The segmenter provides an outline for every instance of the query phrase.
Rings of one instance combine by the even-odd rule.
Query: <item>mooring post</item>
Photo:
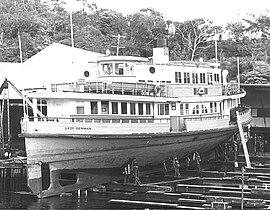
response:
[[[180,164],[178,159],[176,158],[178,157],[174,157],[173,160],[174,174],[175,177],[180,177],[181,176],[180,173]]]

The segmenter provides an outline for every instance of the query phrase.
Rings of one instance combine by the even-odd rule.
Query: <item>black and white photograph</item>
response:
[[[270,209],[270,3],[266,0],[229,0],[225,1],[209,0],[126,1],[122,0],[0,0],[0,209],[36,210],[137,209],[148,210],[152,209],[219,210],[223,209],[260,210]]]

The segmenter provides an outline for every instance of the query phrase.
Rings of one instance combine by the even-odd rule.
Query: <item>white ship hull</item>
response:
[[[179,158],[183,158],[196,152],[203,153],[211,150],[221,143],[230,139],[237,131],[237,127],[233,126],[222,129],[216,129],[201,131],[174,133],[123,135],[96,135],[44,134],[24,134],[29,167],[28,168],[29,173],[28,182],[30,189],[40,197],[45,197],[58,194],[66,191],[71,187],[72,191],[81,187],[80,183],[87,187],[97,185],[113,179],[121,174],[124,165],[131,159],[136,158],[140,168],[156,165],[168,158],[175,156]],[[77,175],[82,180],[88,179],[86,183],[78,181],[74,186],[59,187],[57,176],[64,170],[75,170]],[[46,163],[50,170],[51,186],[47,189],[42,189],[42,163]],[[88,171],[89,174],[80,175],[79,171]],[[112,170],[117,174],[110,174]],[[92,177],[91,180],[87,178]]]

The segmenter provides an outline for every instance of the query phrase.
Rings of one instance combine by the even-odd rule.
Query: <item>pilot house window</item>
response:
[[[104,64],[102,65],[103,75],[111,75],[113,72],[113,65],[110,63],[106,64]]]
[[[116,63],[115,66],[115,74],[118,75],[124,75],[124,64],[122,63]]]

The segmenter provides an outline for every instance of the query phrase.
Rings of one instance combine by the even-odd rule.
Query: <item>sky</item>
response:
[[[212,20],[216,24],[222,26],[226,26],[227,23],[241,21],[241,19],[247,17],[247,14],[266,14],[266,10],[270,10],[270,0],[202,0],[88,0],[88,2],[94,2],[97,4],[98,8],[111,9],[115,11],[123,13],[124,15],[131,14],[138,12],[141,8],[145,8],[150,7],[163,14],[165,20],[169,20],[181,22],[188,20],[192,20],[198,18],[208,19]],[[69,6],[74,9],[77,7],[75,5],[77,0],[66,0]]]

